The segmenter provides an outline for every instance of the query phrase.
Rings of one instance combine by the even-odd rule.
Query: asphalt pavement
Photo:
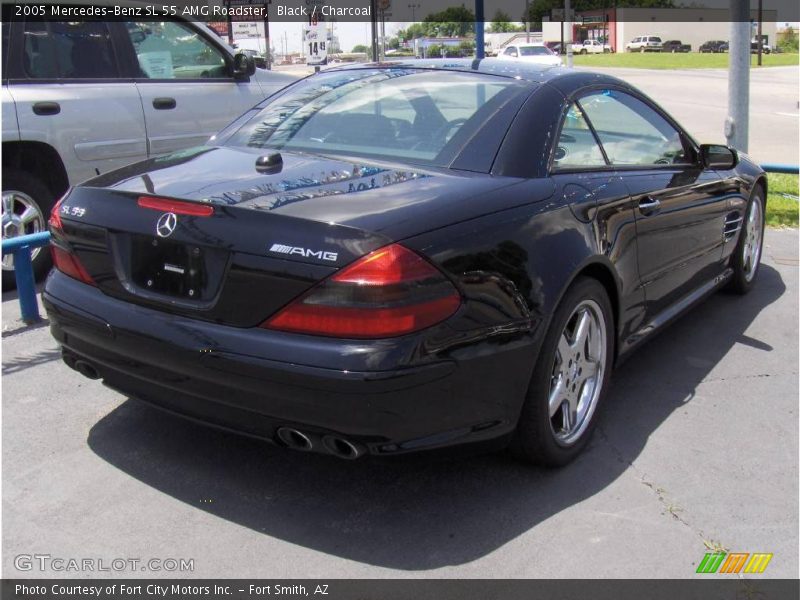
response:
[[[774,553],[763,577],[798,577],[798,230],[768,230],[758,284],[749,296],[713,295],[643,348],[616,372],[599,427],[584,455],[563,470],[544,470],[517,463],[503,453],[460,458],[342,461],[331,457],[300,454],[194,424],[126,398],[66,368],[46,326],[21,328],[14,294],[3,295],[2,386],[3,577],[57,577],[65,572],[20,569],[26,555],[101,560],[108,566],[113,559],[193,559],[194,571],[174,572],[132,570],[66,573],[71,577],[111,576],[276,577],[460,577],[635,577],[691,578],[708,549]]]

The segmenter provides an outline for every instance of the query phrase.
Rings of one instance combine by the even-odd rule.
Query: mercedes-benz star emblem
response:
[[[162,215],[158,220],[156,230],[159,237],[165,238],[171,235],[174,231],[177,225],[177,218],[175,214],[170,212]]]

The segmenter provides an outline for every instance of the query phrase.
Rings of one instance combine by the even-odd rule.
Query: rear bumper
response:
[[[325,435],[340,436],[372,454],[392,454],[502,438],[514,431],[533,364],[533,344],[530,334],[498,345],[497,340],[478,340],[438,355],[419,356],[418,346],[403,338],[366,342],[330,340],[256,329],[243,329],[185,318],[115,299],[54,271],[48,279],[43,297],[54,337],[62,346],[66,363],[74,368],[78,359],[91,365],[106,385],[130,397],[140,399],[195,420],[275,442],[280,427],[291,427],[308,435],[318,450]]]

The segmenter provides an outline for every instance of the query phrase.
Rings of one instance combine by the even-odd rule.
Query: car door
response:
[[[237,81],[232,77],[232,57],[228,51],[199,28],[188,22],[169,21],[165,22],[126,22],[129,56],[137,71],[136,86],[141,97],[147,129],[148,155],[153,156],[203,144],[213,135],[241,114],[263,100],[262,90],[255,80]]]
[[[621,341],[628,339],[632,333],[631,329],[641,326],[642,313],[641,308],[644,297],[639,281],[634,204],[619,174],[607,161],[596,136],[577,103],[572,102],[562,120],[561,127],[553,153],[551,177],[556,187],[556,197],[563,197],[575,218],[582,222],[595,224],[602,251],[615,268],[620,284],[619,308]]]
[[[607,89],[591,92],[580,99],[581,106],[597,134],[607,158],[620,175],[635,205],[639,274],[646,300],[648,321],[663,313],[695,289],[712,280],[720,273],[724,225],[727,209],[727,196],[722,180],[715,172],[704,169],[696,148],[684,133],[646,100],[620,90]]]
[[[147,157],[145,125],[138,93],[131,77],[126,78],[120,62],[114,31],[116,23],[90,22],[28,21],[13,23],[8,69],[9,73],[8,89],[16,105],[19,128],[19,138],[23,141],[45,143],[56,149],[65,165],[70,183],[76,184],[90,177],[125,165]]]

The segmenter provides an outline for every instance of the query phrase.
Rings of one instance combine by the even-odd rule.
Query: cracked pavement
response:
[[[61,557],[194,558],[194,577],[587,577],[692,578],[706,551],[721,548],[734,552],[773,552],[774,557],[762,577],[798,577],[798,230],[768,230],[758,285],[748,297],[717,293],[647,344],[615,373],[598,429],[585,453],[566,469],[549,471],[522,465],[501,454],[465,458],[351,462],[278,450],[256,441],[198,426],[129,400],[64,367],[46,327],[20,329],[13,296],[3,297],[3,576],[54,577],[58,572],[17,572],[12,558],[19,553],[45,553]],[[130,577],[182,574],[125,572],[103,574]]]

